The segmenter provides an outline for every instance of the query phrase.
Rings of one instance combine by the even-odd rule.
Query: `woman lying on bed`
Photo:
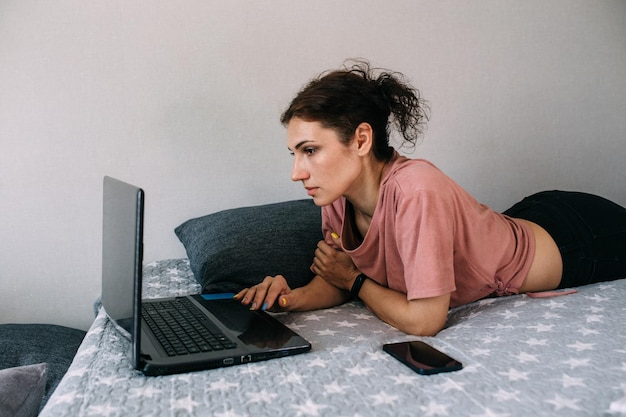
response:
[[[416,335],[434,335],[444,327],[449,308],[487,297],[558,289],[626,277],[626,209],[600,197],[581,193],[550,191],[530,196],[501,214],[478,202],[461,187],[428,161],[401,156],[389,144],[389,128],[394,125],[407,143],[414,146],[428,117],[427,108],[418,91],[405,82],[401,74],[373,71],[366,62],[357,62],[353,67],[327,73],[309,83],[294,99],[280,120],[287,128],[287,144],[294,157],[292,181],[301,181],[315,204],[322,207],[322,224],[325,241],[319,242],[311,269],[317,275],[307,286],[291,290],[283,276],[268,277],[261,283],[234,296],[253,309],[300,311],[331,307],[357,297],[381,319],[404,332]]]

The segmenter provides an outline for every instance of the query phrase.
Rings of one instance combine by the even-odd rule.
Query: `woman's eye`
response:
[[[305,148],[304,151],[307,155],[311,155],[315,153],[316,149],[314,148]]]

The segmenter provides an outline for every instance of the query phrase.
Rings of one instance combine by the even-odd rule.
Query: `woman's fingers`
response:
[[[274,277],[267,276],[261,283],[249,288],[243,290],[236,294],[234,298],[241,301],[242,305],[249,305],[251,310],[265,310],[270,309],[274,306],[279,295],[289,292],[291,290],[283,276],[278,275]]]

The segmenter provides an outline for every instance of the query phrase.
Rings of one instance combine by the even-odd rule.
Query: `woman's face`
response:
[[[333,129],[325,128],[318,122],[310,122],[294,117],[287,125],[287,146],[294,156],[294,163],[291,177],[293,181],[301,181],[309,196],[313,198],[315,205],[324,206],[330,204],[343,195],[349,198],[350,194],[355,192],[362,166],[354,145],[354,139],[348,146],[342,143],[338,134]]]

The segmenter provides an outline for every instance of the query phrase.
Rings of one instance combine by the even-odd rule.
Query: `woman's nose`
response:
[[[308,178],[308,173],[303,169],[301,167],[298,160],[296,160],[298,159],[294,160],[294,164],[292,169],[291,176],[292,181],[301,181],[307,178]]]

